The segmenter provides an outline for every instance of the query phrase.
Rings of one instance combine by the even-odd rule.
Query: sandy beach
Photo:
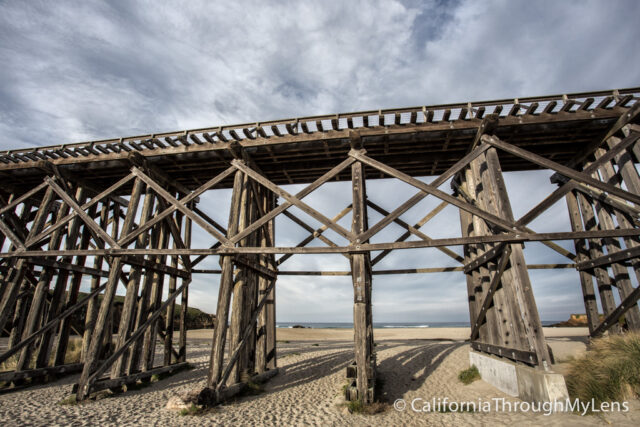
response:
[[[464,340],[470,331],[465,328],[375,329],[375,335],[379,377],[383,385],[383,397],[389,404],[385,412],[374,415],[349,414],[342,403],[341,389],[346,382],[344,369],[353,357],[352,331],[347,329],[277,329],[280,373],[265,384],[263,394],[238,398],[201,415],[184,417],[164,407],[172,395],[203,387],[209,358],[211,330],[189,330],[188,359],[195,367],[139,390],[131,391],[108,398],[70,406],[55,403],[70,395],[76,376],[65,377],[55,382],[0,395],[0,422],[4,425],[185,425],[472,425],[638,425],[640,421],[640,404],[632,400],[630,412],[583,416],[567,413],[545,414],[526,412],[506,412],[495,409],[496,402],[515,402],[519,399],[509,397],[481,380],[465,386],[457,378],[458,373],[469,366],[469,345]],[[586,328],[545,328],[545,332],[556,359],[555,371],[563,372],[567,358],[585,352]],[[485,412],[424,412],[411,410],[411,401],[420,410],[424,402],[447,397],[451,402],[492,401],[492,410]],[[392,403],[401,398],[409,405],[404,411],[395,410]]]

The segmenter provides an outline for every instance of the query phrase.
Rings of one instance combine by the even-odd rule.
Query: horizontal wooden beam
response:
[[[475,341],[471,341],[471,346],[474,350],[483,352],[511,359],[511,360],[523,362],[532,365],[537,365],[538,361],[536,353],[534,352],[524,350],[514,349],[504,347]]]
[[[640,245],[634,248],[621,250],[616,252],[604,255],[600,257],[581,262],[577,264],[577,269],[580,271],[587,270],[602,266],[606,266],[640,256]]]
[[[69,364],[50,367],[31,369],[19,371],[0,372],[0,381],[9,382],[26,379],[42,377],[50,375],[71,374],[80,372],[84,364],[81,363]]]
[[[91,384],[89,393],[92,393],[107,389],[113,389],[127,385],[134,384],[139,380],[143,380],[149,378],[154,375],[166,374],[181,370],[189,366],[189,362],[182,362],[167,366],[159,367],[145,371],[122,377],[111,379],[110,378],[100,379]],[[72,394],[77,392],[77,384],[75,384],[72,390]]]
[[[507,233],[483,236],[434,239],[430,241],[418,241],[381,243],[334,247],[223,247],[204,249],[178,249],[174,248],[158,249],[113,249],[79,250],[25,251],[0,253],[0,257],[30,257],[75,256],[79,255],[96,256],[151,255],[157,256],[168,255],[201,255],[264,254],[284,254],[291,253],[295,254],[352,253],[358,253],[391,249],[408,249],[488,243],[497,243],[502,242],[511,243],[557,241],[565,240],[610,238],[636,236],[640,236],[640,229],[615,229],[613,230],[598,230],[567,232],[537,233]]]

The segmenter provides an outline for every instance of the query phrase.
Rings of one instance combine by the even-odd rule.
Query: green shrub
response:
[[[464,370],[459,373],[458,378],[463,384],[467,385],[481,378],[480,374],[476,366],[472,365],[469,369]]]

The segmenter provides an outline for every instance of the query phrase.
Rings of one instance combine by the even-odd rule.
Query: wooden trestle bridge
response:
[[[122,386],[181,366],[186,360],[186,307],[193,274],[220,274],[217,314],[206,390],[201,394],[214,403],[238,391],[251,375],[271,376],[276,371],[275,288],[279,265],[295,254],[341,253],[350,259],[351,272],[296,272],[300,274],[351,274],[353,283],[355,356],[347,399],[373,400],[376,370],[371,313],[372,275],[453,270],[466,274],[473,349],[545,369],[551,363],[523,254],[523,242],[540,241],[566,258],[567,264],[528,266],[538,268],[577,268],[591,335],[640,328],[639,296],[640,262],[640,179],[635,165],[640,159],[639,88],[621,90],[350,113],[245,124],[0,152],[0,329],[8,339],[0,363],[14,357],[16,369],[0,373],[0,380],[10,387],[65,373],[82,372],[76,387],[77,399],[85,399],[94,391]],[[520,219],[513,216],[502,172],[550,168],[558,188]],[[377,271],[372,267],[392,250],[438,248],[460,262],[456,268]],[[351,180],[353,203],[332,219],[305,203],[303,199],[326,182]],[[398,207],[367,199],[365,181],[389,176],[415,187],[415,194]],[[448,204],[459,209],[461,237],[432,239],[419,229]],[[538,234],[527,225],[563,197],[567,203],[571,230]],[[199,206],[202,193],[222,188],[232,188],[228,225],[220,225]],[[309,237],[293,247],[275,247],[274,218],[282,213],[309,232]],[[81,364],[64,364],[71,329],[71,316],[84,312]],[[426,197],[436,197],[442,203],[412,226],[400,216]],[[392,222],[407,230],[394,242],[371,243],[371,238]],[[127,289],[118,326],[113,324],[114,297],[120,282]],[[193,248],[190,240],[196,231],[214,241],[210,247]],[[318,230],[287,210],[294,206],[323,225]],[[220,255],[220,270],[196,269],[210,255]],[[309,184],[294,195],[287,192],[282,184]],[[367,213],[369,207],[385,217],[370,225]],[[576,251],[567,251],[554,241],[573,240]],[[159,336],[165,346],[162,361],[154,355]],[[178,326],[174,324],[176,298],[183,304]],[[335,243],[322,233],[333,230],[346,244]],[[350,230],[337,222],[346,215],[353,217]],[[464,258],[450,250],[450,246],[464,246]],[[430,184],[414,177],[438,175]],[[89,288],[88,295],[78,293],[83,282]],[[326,246],[306,246],[317,238]],[[175,328],[179,329],[178,343],[172,342]],[[600,320],[598,297],[605,319]],[[381,251],[373,260],[370,252]]]

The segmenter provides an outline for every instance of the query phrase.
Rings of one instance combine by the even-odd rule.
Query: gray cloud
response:
[[[637,85],[640,58],[634,54],[640,30],[635,21],[640,5],[633,1],[601,2],[453,1],[381,0],[373,2],[220,2],[82,1],[36,2],[4,1],[0,8],[0,149],[54,144],[188,128],[335,112],[602,89]],[[430,275],[378,276],[374,283],[375,320],[466,320],[465,278],[459,272]],[[303,278],[284,276],[279,279],[278,314],[281,320],[350,320],[352,294],[348,278]],[[542,318],[564,318],[570,311],[582,311],[576,272],[535,272],[531,274]],[[506,175],[516,217],[521,215],[552,190],[545,171]],[[395,252],[377,266],[392,269],[456,264],[437,250]],[[351,192],[346,184],[331,184],[304,200],[331,217],[350,202]],[[391,180],[369,184],[370,199],[390,210],[416,192]],[[214,310],[218,277],[198,277],[192,287],[192,303],[202,309]],[[345,269],[349,266],[342,257],[294,257],[282,267],[289,269]],[[456,209],[448,208],[423,229],[434,237],[460,235]],[[569,229],[563,200],[531,226],[540,232]],[[228,193],[205,195],[203,207],[216,221],[227,223]],[[295,244],[307,234],[284,218],[278,218],[278,244]],[[529,262],[567,262],[543,246],[532,244],[525,249]],[[429,197],[402,217],[413,224],[438,203]],[[400,236],[402,229],[392,224],[373,240],[386,242]],[[194,235],[194,246],[207,247],[213,241],[202,232]],[[202,264],[204,268],[217,268],[216,257]],[[325,234],[336,242],[345,241],[330,230]],[[527,185],[533,178],[541,184],[533,188]],[[349,215],[340,224],[349,228]],[[381,217],[371,212],[371,223]]]

